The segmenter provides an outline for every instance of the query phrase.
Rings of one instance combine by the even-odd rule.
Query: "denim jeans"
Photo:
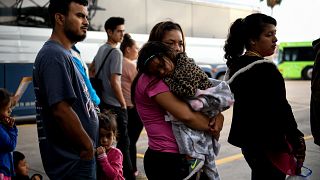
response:
[[[96,180],[96,163],[95,159],[91,160],[79,160],[79,162],[66,177],[62,178],[65,180]]]

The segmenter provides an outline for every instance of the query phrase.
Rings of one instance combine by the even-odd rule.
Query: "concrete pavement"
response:
[[[309,113],[310,87],[310,81],[286,81],[287,93],[287,97],[291,105],[300,130],[305,134],[307,148],[305,166],[312,169],[313,173],[309,180],[320,180],[320,147],[313,143],[313,139],[310,132]],[[237,148],[227,143],[227,139],[231,123],[232,110],[229,110],[223,113],[225,117],[224,127],[220,137],[221,149],[217,159],[217,164],[219,173],[222,180],[250,180],[250,170],[241,153],[239,148]],[[36,125],[32,124],[33,125],[24,125],[18,126],[19,132],[17,149],[25,154],[31,168],[30,174],[35,173],[39,173],[44,175],[44,179],[48,179],[45,175],[42,165],[38,145]],[[143,131],[137,144],[138,148],[138,168],[140,172],[144,173],[143,166],[143,155],[147,147],[147,134]]]
[[[23,152],[26,156],[27,161],[30,167],[30,175],[34,173],[38,173],[43,175],[44,179],[48,179],[44,172],[41,160],[38,146],[36,129],[36,125],[18,125],[19,132],[18,145],[16,150]],[[237,153],[223,157],[218,156],[217,163],[218,169],[222,180],[250,180],[250,170],[245,161],[239,149]],[[314,144],[312,136],[308,136],[306,140],[307,150],[307,154],[305,164],[305,166],[312,169],[313,173],[309,180],[320,180],[320,147]],[[147,146],[145,131],[144,130],[138,143],[138,168],[142,175],[141,179],[146,179],[142,177],[144,174],[143,163],[143,154]],[[227,151],[231,147],[226,146],[222,146],[221,152]]]

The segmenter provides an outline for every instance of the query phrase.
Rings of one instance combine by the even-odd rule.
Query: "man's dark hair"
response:
[[[116,26],[123,25],[124,25],[125,22],[124,18],[120,17],[110,17],[110,18],[106,20],[104,27],[106,32],[108,31],[106,30],[111,30],[112,32],[118,27]]]
[[[84,6],[88,6],[88,0],[50,0],[50,3],[48,8],[51,24],[54,29],[55,23],[55,15],[56,13],[60,13],[64,15],[67,15],[69,10],[69,6],[71,2],[75,2],[76,3]]]

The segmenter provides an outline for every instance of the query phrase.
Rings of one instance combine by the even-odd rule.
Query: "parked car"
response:
[[[211,78],[217,79],[219,80],[223,80],[227,69],[227,66],[224,64],[210,64],[198,63],[198,66],[201,67],[202,71],[203,69],[207,75]]]

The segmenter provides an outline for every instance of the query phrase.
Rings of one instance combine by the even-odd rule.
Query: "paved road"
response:
[[[307,152],[305,165],[313,170],[313,173],[309,180],[320,180],[320,147],[315,145],[310,132],[309,113],[310,85],[310,81],[286,81],[287,93],[287,97],[293,109],[300,130],[304,132],[306,138]],[[232,110],[224,111],[225,119],[224,127],[221,133],[220,142],[222,146],[217,161],[218,169],[222,180],[246,180],[250,179],[250,170],[243,157],[239,149],[227,143],[226,141],[230,127],[231,122]],[[24,152],[26,155],[31,168],[31,173],[38,173],[45,174],[42,166],[38,147],[36,129],[36,125],[23,125],[18,127],[19,129],[19,136],[17,150]],[[141,172],[144,173],[143,166],[143,155],[147,147],[147,137],[144,130],[141,134],[138,144],[138,167]]]

